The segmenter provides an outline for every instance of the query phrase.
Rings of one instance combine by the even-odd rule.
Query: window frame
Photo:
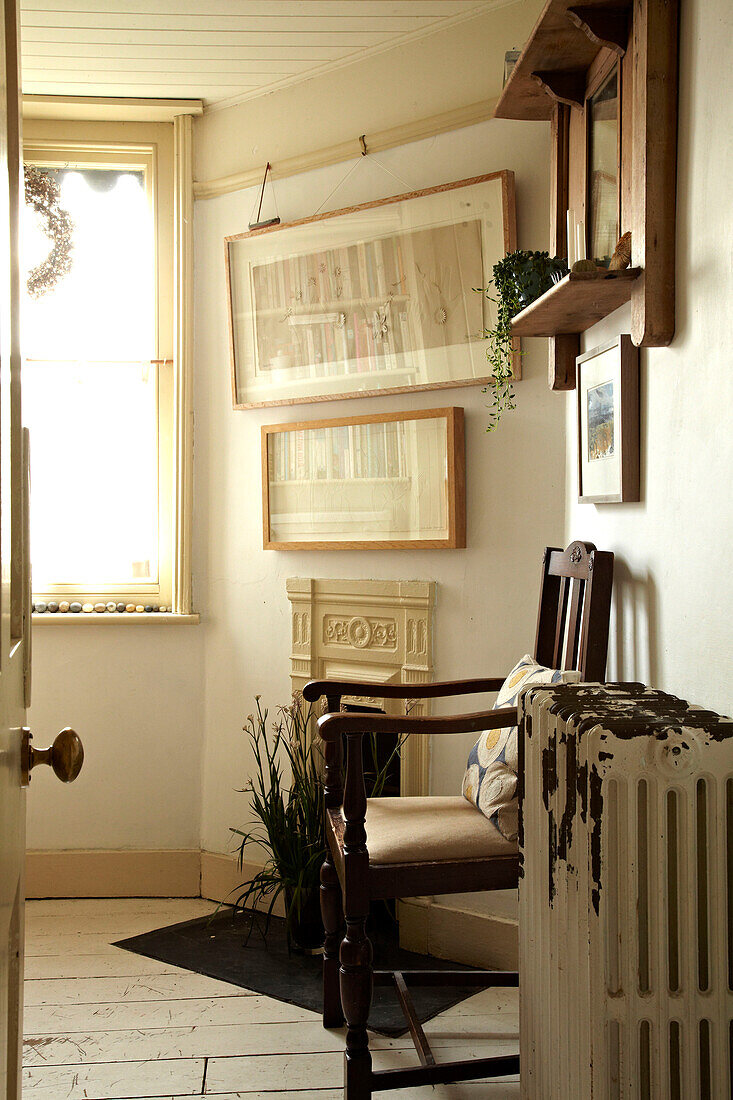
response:
[[[176,283],[177,279],[174,217],[177,180],[174,123],[70,123],[34,120],[26,122],[23,161],[41,166],[94,166],[143,170],[153,221],[155,280],[153,359],[157,383],[158,581],[141,581],[122,585],[113,581],[88,585],[58,582],[33,591],[34,602],[65,599],[87,603],[157,604],[184,614],[190,613],[190,582],[186,593],[176,592],[176,563],[181,557],[180,539],[191,517],[177,517],[180,449],[177,444],[176,393],[180,386],[174,359]]]

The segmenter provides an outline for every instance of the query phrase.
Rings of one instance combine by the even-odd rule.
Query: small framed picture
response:
[[[463,408],[446,408],[262,426],[263,549],[352,549],[465,548],[465,456]]]
[[[577,398],[579,503],[615,503],[640,501],[639,471],[640,455],[639,430],[639,380],[638,349],[633,345],[629,335],[622,335],[613,341],[588,351],[576,359],[576,390]]]

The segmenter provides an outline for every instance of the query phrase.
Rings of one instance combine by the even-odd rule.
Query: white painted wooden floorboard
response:
[[[343,1082],[343,1058],[328,1053],[316,1054],[298,1054],[219,1058],[208,1059],[205,1095],[219,1091],[263,1091],[280,1089],[305,1090],[316,1080],[321,1087],[338,1088]],[[373,1050],[373,1067],[378,1070],[419,1065],[413,1049]],[[516,1043],[483,1043],[480,1049],[473,1048],[473,1057],[516,1052]],[[459,1057],[471,1057],[465,1049],[457,1053]],[[449,1047],[444,1056],[444,1061],[451,1058]]]
[[[216,911],[218,904],[201,898],[112,898],[108,899],[88,898],[80,899],[42,899],[32,900],[27,903],[27,916],[32,919],[73,915],[79,925],[84,924],[89,915],[130,915],[135,916],[151,912],[185,920]]]
[[[34,1035],[26,1030],[24,1063],[29,1066],[154,1059],[302,1054],[324,1052],[344,1052],[345,1031],[325,1031],[319,1022],[292,1024],[203,1025],[197,1027]],[[473,1035],[443,1035],[435,1033],[433,1044],[436,1050],[449,1049],[451,1058],[472,1058],[485,1048],[490,1053],[512,1053],[517,1040],[511,1034],[507,1040],[477,1042]],[[396,1039],[374,1034],[370,1044],[372,1050],[401,1049],[413,1050],[409,1034]]]
[[[136,1002],[110,1003],[79,1005],[59,1005],[25,1008],[25,1032],[29,1035],[70,1033],[100,1030],[117,1031],[135,1028],[180,1027],[207,1024],[211,1025],[248,1024],[254,1021],[264,1024],[273,1023],[318,1022],[320,1027],[320,1014],[261,995],[251,995]]]
[[[145,1062],[128,1061],[116,1063],[30,1068],[24,1072],[23,1100],[114,1100],[144,1097],[159,1094],[186,1096],[201,1095],[205,1060],[181,1059],[175,1061]]]
[[[86,933],[102,933],[110,937],[110,941],[138,935],[163,927],[182,922],[195,916],[204,914],[183,915],[185,911],[181,910],[175,913],[161,912],[143,912],[133,915],[93,913],[83,917]],[[34,936],[74,933],[78,930],[80,919],[72,914],[67,913],[52,917],[36,917],[31,910],[26,925],[29,935]]]
[[[251,996],[253,992],[202,975],[187,973],[183,976],[170,974],[115,978],[39,979],[27,981],[25,988],[25,1004],[29,1006],[48,1005],[111,1003],[223,996]]]
[[[110,941],[112,937],[108,934],[98,933],[87,935],[76,933],[69,933],[61,935],[27,935],[25,943],[25,959],[39,957],[50,957],[60,955],[65,957],[83,955],[117,955],[122,949],[114,946]]]
[[[28,979],[89,978],[122,977],[169,974],[187,975],[191,972],[179,967],[117,948],[114,953],[108,954],[32,957],[26,960],[25,972]]]

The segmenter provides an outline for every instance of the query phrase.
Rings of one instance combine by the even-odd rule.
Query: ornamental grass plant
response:
[[[320,869],[326,854],[324,811],[322,788],[322,754],[315,729],[312,707],[306,706],[301,695],[296,695],[289,706],[277,707],[274,719],[269,719],[269,710],[261,706],[261,696],[255,696],[255,713],[249,715],[243,728],[249,739],[253,756],[252,774],[240,792],[248,796],[251,826],[230,829],[237,839],[239,869],[243,869],[247,852],[257,846],[265,856],[264,867],[242,886],[235,902],[236,909],[261,910],[265,915],[265,934],[278,899],[284,904],[288,944],[307,949],[321,944],[322,938],[319,901]],[[399,740],[386,760],[378,762],[366,776],[369,796],[374,798],[382,794],[391,764],[402,746]],[[373,761],[377,761],[377,744],[373,737],[371,747]]]

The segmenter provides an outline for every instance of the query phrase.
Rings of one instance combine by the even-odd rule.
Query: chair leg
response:
[[[325,932],[323,956],[323,1028],[337,1028],[342,1026],[344,1018],[341,1000],[339,972],[339,948],[343,934],[344,922],[341,889],[336,871],[329,854],[322,866],[320,874],[320,901],[322,918]]]
[[[367,1030],[367,1024],[372,996],[372,946],[365,932],[366,916],[353,919],[346,912],[346,935],[341,945],[340,956],[341,963],[340,972],[341,999],[347,1023],[344,1100],[371,1100],[372,1061]]]

